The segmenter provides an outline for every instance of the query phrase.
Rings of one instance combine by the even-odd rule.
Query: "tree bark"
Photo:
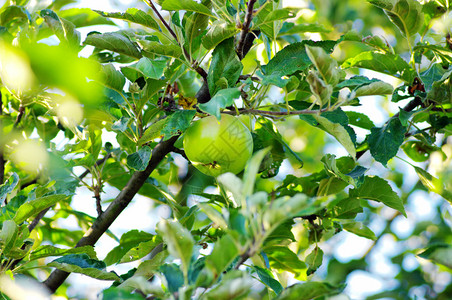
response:
[[[119,215],[128,205],[143,185],[149,176],[162,160],[173,148],[178,136],[174,136],[166,141],[160,142],[154,149],[152,153],[151,159],[147,167],[144,171],[139,171],[134,173],[128,182],[115,199],[109,206],[102,215],[97,218],[85,235],[76,245],[75,247],[94,245],[98,240],[107,230]],[[71,273],[55,269],[43,283],[49,288],[52,293],[56,291]]]

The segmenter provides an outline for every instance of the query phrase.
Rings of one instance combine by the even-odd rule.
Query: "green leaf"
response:
[[[142,171],[146,169],[150,160],[152,154],[152,150],[149,146],[145,146],[141,148],[138,151],[127,156],[127,166],[138,171]]]
[[[55,204],[60,201],[62,201],[68,197],[67,195],[59,194],[53,194],[55,195],[50,195],[38,198],[25,203],[19,207],[14,217],[14,221],[18,224],[20,224],[30,217],[37,214],[43,210]]]
[[[80,33],[75,29],[75,25],[68,21],[59,17],[56,13],[49,9],[45,9],[40,11],[40,15],[58,38],[61,43],[66,43],[72,46],[79,46],[81,40]]]
[[[243,204],[245,200],[242,193],[243,189],[243,184],[240,178],[236,176],[236,175],[229,172],[227,172],[217,177],[217,181],[228,191],[232,193],[234,203],[233,203],[235,208]]]
[[[139,276],[143,276],[147,278],[151,277],[158,271],[159,267],[163,264],[165,260],[168,256],[168,251],[164,250],[163,250],[150,259],[143,262],[139,265],[135,273],[135,275]]]
[[[141,300],[145,299],[141,294],[137,293],[132,294],[129,290],[125,289],[121,289],[117,287],[110,287],[110,288],[103,290],[101,299],[104,300],[119,300],[117,299],[126,300]]]
[[[0,204],[3,204],[8,194],[12,192],[17,185],[17,184],[19,181],[19,176],[15,173],[13,173],[5,182],[4,184],[0,185]]]
[[[380,81],[376,82],[373,82],[369,84],[360,86],[355,90],[354,91],[355,93],[355,97],[368,96],[375,95],[379,95],[392,94],[394,89],[392,85],[388,83]]]
[[[436,244],[429,247],[423,252],[417,255],[419,256],[426,259],[432,260],[433,262],[441,264],[451,269],[452,269],[452,248],[450,245],[446,244]]]
[[[196,110],[179,110],[174,113],[170,116],[169,116],[165,126],[161,132],[164,136],[163,140],[167,140],[173,136],[179,135],[187,129],[190,125],[191,121],[196,113]]]
[[[138,140],[137,145],[140,146],[153,140],[161,136],[162,135],[161,131],[165,128],[169,120],[169,118],[165,118],[158,121],[154,123],[146,129],[141,138]]]
[[[125,13],[115,12],[111,13],[103,12],[98,10],[94,10],[95,12],[104,17],[118,19],[128,21],[135,23],[154,29],[158,32],[160,29],[158,23],[154,20],[153,16],[143,11],[136,8],[128,8]]]
[[[71,273],[78,273],[86,275],[90,277],[95,278],[101,280],[119,280],[119,277],[113,272],[107,272],[105,262],[93,259],[92,259],[86,254],[69,254],[55,260],[48,264],[49,267],[54,267],[60,270],[65,271]]]
[[[283,271],[289,271],[297,276],[301,274],[306,269],[306,265],[299,259],[297,255],[288,248],[283,246],[273,246],[269,247],[265,247],[264,250],[265,254],[267,254],[271,267]]]
[[[29,14],[27,10],[23,7],[18,5],[10,5],[5,8],[4,9],[0,16],[0,25],[5,26],[9,23],[13,21],[19,23],[25,24],[29,22],[30,20]]]
[[[256,22],[254,23],[252,28],[261,28],[265,32],[271,32],[272,24],[273,22],[290,18],[292,18],[296,15],[288,9],[287,8],[283,9],[276,9],[268,11],[267,12],[267,7],[266,7],[260,11],[261,12],[256,15]],[[269,6],[271,5],[266,5]]]
[[[180,287],[184,286],[184,275],[177,264],[164,264],[160,266],[159,270],[165,277],[167,283],[167,287],[170,293],[174,293],[178,291]]]
[[[323,253],[322,249],[317,246],[311,251],[311,253],[306,256],[305,261],[309,268],[308,267],[307,274],[308,276],[312,275],[322,264],[323,260]]]
[[[270,148],[265,148],[253,154],[253,155],[246,167],[243,177],[243,193],[242,193],[245,198],[251,196],[253,193],[256,179],[256,175],[258,174],[261,163],[265,156],[270,150]]]
[[[19,234],[19,228],[17,224],[12,220],[7,220],[2,223],[2,227],[0,233],[0,245],[3,253],[8,256],[9,253],[14,247]]]
[[[212,58],[208,73],[207,81],[208,83],[210,95],[214,96],[218,90],[222,89],[222,87],[218,86],[218,82],[221,78],[225,78],[227,83],[227,87],[231,88],[235,86],[238,80],[242,70],[243,66],[238,57],[235,51],[234,44],[234,39],[230,38],[220,43],[215,49],[212,54]]]
[[[235,26],[231,24],[225,22],[221,20],[216,20],[218,21],[213,22],[205,36],[202,39],[202,45],[208,50],[213,48],[223,41],[232,37],[241,31]]]
[[[335,286],[329,283],[325,282],[317,282],[311,281],[307,282],[293,285],[285,289],[277,299],[280,300],[307,300],[314,299],[319,297],[324,296],[334,295],[339,293],[343,290],[344,286]]]
[[[202,39],[209,24],[209,17],[203,14],[195,13],[190,16],[187,19],[184,26],[185,32],[185,42],[184,46],[188,51],[192,58],[197,58],[196,52],[200,49]],[[206,5],[211,6],[210,0],[206,0],[208,1],[203,1]]]
[[[347,198],[340,201],[334,205],[335,206],[328,210],[331,211],[332,217],[338,219],[354,219],[358,213],[364,212],[359,199],[355,198]]]
[[[313,115],[314,119],[322,126],[324,130],[333,136],[341,144],[342,144],[349,154],[354,158],[356,157],[356,150],[353,142],[348,131],[340,124],[331,122],[331,121],[324,117],[316,115]]]
[[[200,209],[200,210],[206,214],[208,218],[212,221],[215,227],[217,228],[227,229],[228,226],[226,221],[219,211],[218,213],[218,211],[212,205],[205,203],[198,203],[197,205]]]
[[[121,71],[127,78],[133,82],[138,78],[142,76],[146,78],[161,79],[163,75],[167,65],[167,60],[151,60],[143,56],[138,62],[131,65],[125,67],[121,67]]]
[[[386,166],[387,162],[396,155],[398,151],[404,140],[406,129],[407,128],[403,126],[398,118],[391,118],[389,122],[380,128],[372,128],[371,132],[368,136],[368,142],[371,154],[376,160]]]
[[[283,288],[281,284],[276,280],[274,278],[273,274],[267,269],[262,268],[257,266],[253,266],[253,267],[257,274],[259,278],[265,285],[269,287],[278,295],[283,291]]]
[[[354,76],[350,78],[343,81],[338,84],[337,84],[336,88],[340,88],[339,89],[347,87],[351,90],[353,90],[362,86],[371,84],[375,82],[380,82],[380,80],[374,78],[370,79],[364,76]]]
[[[326,28],[324,24],[311,23],[305,24],[295,24],[287,22],[285,22],[282,29],[280,31],[278,35],[280,38],[280,36],[289,35],[308,32],[313,33],[327,33],[331,32],[331,30],[327,28]]]
[[[373,240],[377,240],[377,238],[374,232],[369,228],[362,223],[360,222],[348,222],[346,223],[341,223],[342,226],[345,230],[355,234],[362,237]]]
[[[349,124],[352,125],[365,129],[370,130],[375,126],[374,124],[367,115],[362,113],[351,111],[347,111],[345,112],[349,120]]]
[[[192,0],[165,0],[162,4],[162,10],[175,11],[183,10],[187,11],[191,11],[206,15],[213,17],[215,17],[212,13],[210,9],[204,5],[196,2]]]
[[[85,246],[74,248],[66,249],[62,249],[54,246],[48,245],[40,246],[30,253],[29,259],[30,261],[46,257],[57,256],[61,256],[67,254],[84,254],[88,255],[88,257],[93,259],[97,259],[97,256],[93,246]]]
[[[271,204],[265,211],[263,217],[263,226],[265,230],[272,231],[285,222],[289,219],[293,218],[297,216],[302,216],[312,214],[316,212],[319,208],[310,204],[306,195],[301,193],[298,193],[288,199],[287,197],[283,197],[275,199]]]
[[[162,235],[166,245],[168,246],[168,250],[171,255],[182,260],[182,269],[186,277],[187,275],[191,257],[194,244],[194,240],[189,231],[185,228],[179,223],[175,221],[162,220],[158,223],[157,228],[158,232]]]
[[[333,86],[328,84],[320,77],[318,72],[312,71],[308,73],[306,80],[309,84],[310,89],[313,95],[316,97],[317,103],[320,107],[322,107],[326,104],[330,103],[332,94],[333,92]]]
[[[306,52],[309,58],[318,71],[322,78],[324,82],[334,87],[339,81],[340,77],[340,73],[337,64],[337,62],[320,47],[317,47],[306,45]]]
[[[122,92],[126,81],[124,76],[121,72],[117,71],[113,65],[114,64],[104,64],[103,66],[102,64],[102,69],[103,81],[106,86],[115,90],[119,92]]]
[[[340,179],[345,182],[349,185],[354,185],[352,186],[357,187],[360,180],[360,178],[354,178],[341,172],[338,167],[336,163],[337,161],[335,157],[335,155],[330,154],[326,154],[321,160],[324,164],[327,174],[331,175]],[[352,159],[348,157],[346,158],[344,156],[344,159],[348,159],[353,162],[351,162],[352,167],[349,171],[354,168],[355,164]]]
[[[439,150],[437,147],[429,145],[426,143],[419,141],[408,141],[403,144],[402,148],[406,155],[414,161],[417,162],[423,162],[429,159],[431,153]]]
[[[227,273],[223,278],[220,285],[218,285],[204,294],[206,300],[235,299],[240,299],[247,295],[251,290],[252,284],[253,286],[253,281],[247,273],[242,272],[235,270]]]
[[[152,59],[154,58],[154,55],[161,55],[171,57],[178,58],[182,55],[182,51],[180,47],[174,44],[161,44],[160,42],[145,40],[139,40],[138,43],[142,49],[142,54]]]
[[[131,249],[140,245],[141,243],[146,242],[153,241],[154,236],[144,231],[132,230],[127,232],[122,235],[120,240],[119,245],[112,249],[107,255],[104,260],[107,266],[114,264],[119,263],[123,258]]]
[[[366,176],[363,183],[357,188],[349,190],[350,198],[366,199],[375,201],[380,202],[387,206],[399,211],[406,217],[406,213],[403,205],[403,201],[399,197],[393,190],[387,181],[379,177],[375,176]]]
[[[199,104],[198,107],[201,110],[212,115],[216,116],[217,119],[221,119],[220,110],[221,109],[234,104],[234,99],[238,99],[240,96],[240,91],[236,88],[229,88],[220,90],[206,103]]]
[[[368,69],[382,73],[400,78],[410,84],[412,83],[414,79],[415,73],[408,63],[403,60],[400,56],[388,53],[384,54],[370,51],[368,52],[362,52],[356,56],[345,61],[342,65],[343,69],[349,68],[356,67]]]
[[[300,164],[300,168],[302,168],[304,163],[300,156],[290,148],[281,135],[273,122],[267,119],[263,118],[259,118],[256,123],[254,133],[258,135],[254,137],[256,146],[256,142],[262,144],[262,148],[271,147],[270,156],[271,162],[270,169],[266,170],[262,175],[264,177],[272,175],[276,175],[279,170],[280,165],[285,157],[292,158],[296,160]],[[255,146],[255,151],[260,148]]]
[[[158,240],[153,240],[139,243],[136,247],[132,247],[122,258],[119,262],[121,264],[139,260],[150,254],[161,242]]]
[[[262,67],[263,74],[268,76],[277,75],[281,77],[285,75],[290,75],[298,71],[304,71],[312,64],[306,51],[306,45],[323,48],[329,55],[333,50],[337,43],[337,41],[319,41],[317,42],[309,40],[300,42],[294,43],[287,46],[281,50],[270,60],[268,64]]]
[[[89,8],[70,8],[68,9],[62,10],[58,12],[59,16],[74,24],[76,28],[83,27],[98,25],[111,25],[115,26],[115,23],[100,16]]]
[[[422,183],[428,190],[438,194],[447,200],[451,203],[452,203],[452,192],[451,192],[445,188],[443,181],[433,176],[429,173],[423,169],[415,166],[415,168],[416,172],[420,179]]]
[[[405,36],[409,37],[417,33],[422,26],[424,22],[424,14],[422,11],[422,5],[416,0],[368,0],[369,2],[378,7],[383,9],[386,13],[391,21],[396,25]]]
[[[237,257],[239,255],[239,251],[235,240],[228,234],[226,234],[214,244],[214,247],[211,253],[206,260],[206,264],[213,269],[215,278],[221,275],[225,269],[229,267]]]
[[[282,7],[282,1],[278,0],[268,1],[262,5],[259,9],[257,14],[254,19],[257,24],[259,24],[258,28],[272,41],[276,40],[276,38],[282,26],[282,21],[279,20],[287,16],[287,14],[283,12]]]
[[[88,35],[84,42],[85,45],[90,45],[95,47],[101,49],[109,50],[115,52],[139,59],[142,55],[137,45],[133,42],[131,40],[124,31],[119,31],[117,32],[109,32],[101,34],[99,33],[92,33]]]

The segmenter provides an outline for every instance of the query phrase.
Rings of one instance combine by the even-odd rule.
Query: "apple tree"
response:
[[[0,10],[0,290],[4,299],[15,299],[29,287],[20,280],[29,277],[55,295],[67,296],[69,274],[76,273],[109,283],[98,295],[103,299],[325,299],[336,296],[353,297],[353,273],[391,281],[378,291],[367,291],[368,300],[386,297],[397,299],[447,299],[452,292],[452,167],[452,87],[452,42],[449,30],[452,24],[449,0],[313,0],[309,1],[257,0],[156,0],[134,1],[120,12],[77,7],[72,0],[35,1],[7,0]],[[156,226],[143,231],[123,223],[124,234],[110,228],[123,211],[144,201],[169,209],[169,217],[162,218],[150,213],[148,219],[156,218]],[[350,235],[366,241],[367,250],[345,261],[335,247]],[[116,243],[100,257],[96,244],[105,235]],[[393,270],[382,277],[382,267]],[[66,226],[68,220],[75,220],[75,226]],[[86,297],[81,290],[73,296]]]

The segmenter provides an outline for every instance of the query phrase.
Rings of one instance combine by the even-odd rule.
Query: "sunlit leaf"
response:
[[[104,17],[118,19],[128,21],[142,25],[151,28],[155,30],[159,30],[158,24],[151,15],[143,11],[136,8],[129,8],[123,13],[116,12],[110,13],[105,12],[97,10],[94,10],[95,12]]]
[[[14,221],[18,224],[20,224],[30,217],[37,214],[46,208],[51,206],[67,198],[67,195],[59,194],[50,195],[41,197],[27,202],[20,206],[16,213],[14,217]]]
[[[157,227],[158,232],[162,235],[163,239],[168,247],[168,250],[172,256],[181,259],[182,263],[182,270],[186,276],[188,272],[188,268],[190,261],[194,244],[194,240],[189,231],[185,228],[178,222],[174,221],[161,220],[158,224]]]
[[[406,213],[403,204],[402,199],[394,192],[392,188],[387,181],[379,177],[375,176],[366,176],[363,183],[357,188],[351,189],[349,193],[351,198],[366,199],[375,201],[383,203],[387,206],[397,210],[401,213],[406,217]]]

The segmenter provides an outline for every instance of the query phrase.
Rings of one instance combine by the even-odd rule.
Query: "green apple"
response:
[[[253,140],[250,131],[240,120],[233,116],[226,114],[221,114],[221,119],[220,121],[214,116],[205,117],[195,122],[189,127],[185,133],[183,143],[185,152],[188,158],[197,169],[204,173],[215,177],[223,173],[230,172],[236,174],[243,170],[249,158],[251,157],[253,149]]]

